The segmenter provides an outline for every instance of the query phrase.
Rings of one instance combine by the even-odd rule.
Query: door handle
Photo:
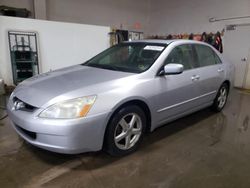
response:
[[[192,76],[191,79],[192,81],[196,81],[200,79],[200,76],[196,75]]]
[[[218,71],[220,73],[224,72],[225,71],[221,68],[219,68]]]

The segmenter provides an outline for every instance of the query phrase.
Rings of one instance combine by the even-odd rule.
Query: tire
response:
[[[212,107],[213,111],[218,112],[219,112],[225,107],[228,97],[229,88],[228,84],[224,83],[223,83],[218,91],[218,92],[215,99],[213,104]]]
[[[122,107],[118,112],[115,113],[109,122],[105,134],[104,146],[104,150],[108,153],[113,156],[122,156],[127,155],[137,150],[143,138],[146,128],[146,118],[145,114],[141,108],[137,106],[133,105],[129,106]]]

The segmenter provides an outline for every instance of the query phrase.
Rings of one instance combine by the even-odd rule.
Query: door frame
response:
[[[241,82],[240,86],[235,86],[235,81],[234,83],[234,87],[239,88],[246,88],[247,84],[248,71],[249,72],[250,72],[249,67],[250,69],[250,44],[248,50],[248,51],[246,55],[246,57],[242,57],[242,58],[246,58],[246,61],[244,61],[245,67],[244,76],[243,74],[242,84]],[[250,23],[244,23],[242,24],[236,24],[226,25],[225,28],[229,28],[231,29],[226,29],[226,31],[224,35],[224,41],[225,41],[225,37],[226,37],[228,32],[237,32],[237,28],[248,27],[250,31]],[[236,68],[237,64],[237,63],[238,62],[230,62],[235,65]],[[238,63],[243,63],[241,58],[240,60],[239,58],[239,62]],[[236,71],[235,69],[235,73],[234,78],[235,76],[234,80],[236,80]],[[226,46],[223,48],[226,49]],[[225,42],[223,43],[225,44]],[[224,51],[225,53],[225,50]]]

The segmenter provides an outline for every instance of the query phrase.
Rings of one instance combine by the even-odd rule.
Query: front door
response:
[[[156,79],[156,83],[157,89],[160,93],[156,96],[157,106],[157,117],[159,124],[163,123],[168,120],[176,117],[184,113],[191,111],[194,107],[199,106],[198,101],[196,100],[199,95],[199,79],[197,73],[197,68],[194,62],[192,46],[187,44],[181,45],[174,48],[170,53],[166,59],[164,65],[172,63],[181,64],[184,66],[184,72],[178,75],[169,75],[158,77]]]

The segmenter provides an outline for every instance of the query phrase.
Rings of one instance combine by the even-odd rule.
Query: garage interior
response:
[[[250,0],[244,0],[210,0],[206,1],[192,0],[140,0],[136,1],[128,0],[70,0],[0,0],[0,171],[0,187],[160,187],[207,187],[221,188],[250,187],[250,134],[249,130],[250,102]],[[105,49],[122,41],[146,39],[164,39],[181,38],[197,40],[201,40],[203,33],[214,40],[219,32],[222,42],[217,48],[223,55],[227,59],[235,65],[235,81],[226,106],[222,112],[214,113],[209,109],[205,109],[161,127],[146,136],[138,151],[130,155],[120,158],[112,157],[102,151],[72,155],[64,155],[46,151],[35,147],[27,143],[17,135],[11,126],[5,109],[8,98],[15,85],[32,76],[83,62]],[[212,40],[211,45],[217,45]]]

